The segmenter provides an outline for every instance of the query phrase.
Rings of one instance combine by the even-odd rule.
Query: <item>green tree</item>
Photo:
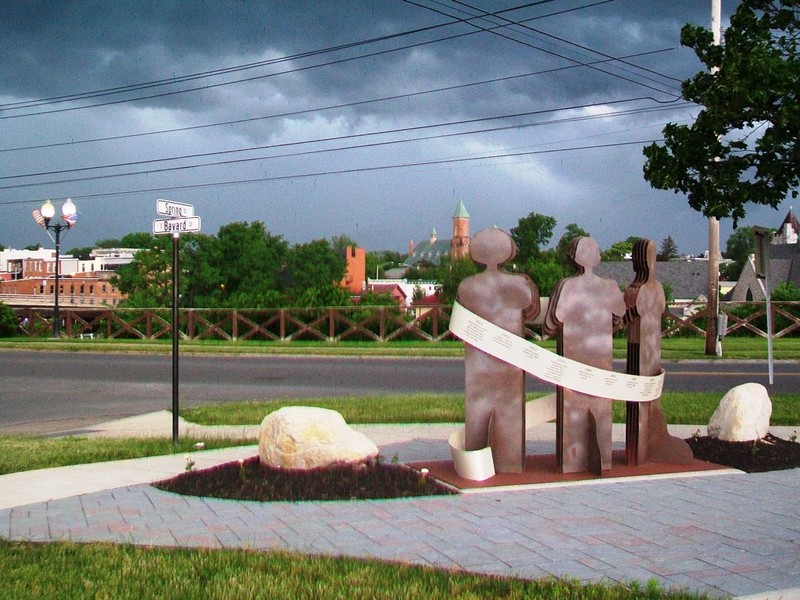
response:
[[[288,252],[288,243],[280,236],[275,236],[269,233],[262,222],[256,221],[251,223],[239,222],[230,223],[221,227],[217,235],[218,245],[218,256],[221,278],[219,285],[224,285],[227,293],[243,302],[249,293],[259,298],[270,297],[268,291],[282,291],[283,285],[281,274],[286,264]],[[239,306],[249,306],[246,303]]]
[[[540,214],[532,211],[525,217],[519,219],[517,226],[510,230],[510,234],[517,246],[517,255],[515,260],[518,265],[526,265],[530,259],[538,259],[543,247],[547,245],[552,237],[556,223],[556,219],[550,216]]]
[[[591,237],[588,232],[576,224],[573,223],[566,226],[564,233],[559,240],[556,246],[556,258],[566,273],[571,273],[573,269],[568,260],[567,251],[571,240],[577,237]]]
[[[636,242],[642,238],[635,236],[630,236],[625,240],[617,242],[601,252],[601,257],[603,261],[608,261],[610,262],[626,260],[627,256],[632,255],[633,248]]]
[[[68,250],[67,254],[82,260],[89,260],[94,247],[76,247]]]
[[[443,304],[450,304],[455,300],[458,287],[465,278],[475,274],[480,270],[479,266],[469,258],[464,258],[453,260],[446,256],[434,270],[431,277],[424,279],[432,279],[436,281],[440,284],[440,296]]]
[[[181,265],[182,277],[186,279],[184,291],[186,298],[182,304],[187,307],[204,308],[211,308],[225,305],[226,297],[226,290],[222,275],[223,265],[219,257],[219,242],[214,236],[202,234],[187,234],[181,236],[180,261]]]
[[[397,267],[404,262],[406,255],[398,252],[386,250],[380,251],[366,251],[366,272],[368,277],[373,278],[384,278],[387,270]]]
[[[681,43],[692,49],[707,69],[718,68],[717,72],[701,71],[682,84],[683,97],[703,107],[692,125],[668,124],[664,129],[664,143],[645,146],[644,176],[653,187],[687,194],[690,206],[710,217],[732,217],[735,226],[744,215],[747,202],[775,207],[789,195],[797,197],[800,172],[798,141],[800,134],[800,108],[797,101],[797,91],[800,87],[800,63],[797,45],[800,38],[800,13],[796,0],[743,0],[733,15],[721,45],[714,45],[712,31],[687,24],[681,31]]]
[[[10,337],[19,333],[19,319],[15,311],[7,305],[1,302],[0,303],[0,337]]]
[[[334,251],[344,256],[344,254],[348,246],[355,248],[359,246],[357,241],[345,234],[341,234],[341,235],[330,237],[330,244]]]
[[[337,285],[331,284],[326,285],[319,285],[305,289],[297,296],[292,299],[291,305],[301,307],[320,307],[345,306],[350,304],[350,294],[348,290]]]
[[[337,253],[328,240],[320,239],[306,243],[295,245],[288,254],[284,274],[284,285],[293,303],[299,302],[304,293],[308,290],[314,289],[318,290],[317,296],[333,299],[331,286],[337,287],[344,275],[346,265],[344,256]],[[330,306],[327,300],[323,305]],[[304,301],[303,305],[311,305]]]
[[[800,288],[797,287],[788,282],[780,282],[771,293],[771,300],[778,302],[800,301]]]
[[[528,275],[536,285],[541,296],[550,296],[555,286],[567,273],[564,267],[558,259],[554,251],[551,250],[540,255],[538,259],[530,259],[524,266],[523,272]]]
[[[126,234],[119,240],[118,245],[112,247],[129,248],[147,248],[152,246],[155,242],[156,236],[154,234],[147,232],[135,232]]]
[[[740,274],[750,255],[754,253],[754,240],[752,227],[748,226],[744,226],[734,230],[727,240],[725,251],[722,253],[723,257],[734,262],[726,263],[720,266],[721,275],[726,279],[730,281],[734,281],[738,280]]]
[[[150,308],[167,307],[172,305],[172,248],[171,239],[167,236],[160,236],[152,247],[139,250],[135,255],[133,262],[123,265],[117,269],[115,274],[112,278],[111,283],[128,296],[125,305],[133,307]],[[185,278],[179,278],[179,294],[185,283]]]
[[[671,235],[663,240],[657,256],[657,260],[663,262],[669,261],[679,257],[678,248]]]

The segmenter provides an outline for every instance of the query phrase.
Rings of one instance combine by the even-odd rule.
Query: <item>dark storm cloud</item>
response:
[[[259,157],[259,161],[158,174],[161,163],[138,167],[144,175],[44,185],[62,175],[25,179],[41,186],[0,190],[1,224],[30,218],[31,205],[46,196],[76,196],[83,220],[72,236],[87,236],[85,243],[149,227],[155,198],[166,193],[202,206],[210,234],[228,221],[263,219],[272,230],[294,241],[347,233],[369,248],[403,248],[409,239],[427,235],[432,225],[445,230],[456,199],[464,198],[478,228],[494,224],[508,228],[533,209],[556,217],[560,227],[577,221],[607,245],[632,233],[662,239],[672,233],[684,251],[698,251],[704,224],[681,197],[650,190],[641,177],[641,146],[549,156],[527,156],[491,161],[289,179],[280,178],[485,155],[656,138],[667,119],[687,118],[687,110],[573,122],[572,118],[659,106],[651,101],[610,104],[623,99],[651,97],[663,102],[674,98],[680,82],[701,67],[690,51],[679,48],[679,29],[686,22],[708,25],[711,1],[702,0],[557,0],[550,2],[401,0],[236,2],[80,1],[0,2],[0,117],[140,97],[134,102],[0,121],[0,149],[110,137],[220,123],[224,125],[157,135],[2,153],[2,176],[156,159],[406,128],[407,132],[248,152],[223,158]],[[505,126],[519,129],[287,158],[273,158],[278,154]],[[9,103],[160,81],[170,84],[64,103],[14,109]],[[667,215],[679,212],[697,221],[696,231],[663,231]],[[0,224],[0,243],[24,245],[38,232],[34,229],[24,234]],[[164,187],[261,179],[266,183],[134,193]],[[627,217],[624,226],[609,218],[606,206],[612,196]],[[589,105],[599,106],[501,119],[506,115]],[[724,15],[729,15],[735,3],[724,0]],[[608,58],[630,56],[624,64]]]

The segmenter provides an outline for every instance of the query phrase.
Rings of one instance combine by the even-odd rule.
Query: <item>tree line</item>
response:
[[[179,302],[182,307],[226,308],[238,307],[259,308],[286,306],[326,306],[347,304],[350,294],[338,285],[346,272],[345,247],[355,243],[345,236],[316,240],[291,246],[282,236],[270,233],[261,221],[231,223],[223,226],[216,235],[184,234],[179,237]],[[164,307],[172,304],[172,237],[135,232],[117,240],[103,240],[101,247],[139,247],[134,261],[118,269],[113,282],[128,298],[125,305],[136,307]]]
[[[261,221],[231,223],[223,226],[216,235],[184,234],[179,237],[179,302],[181,307],[218,308],[268,308],[298,306],[341,306],[351,303],[350,293],[339,285],[346,272],[345,250],[348,246],[357,247],[357,242],[346,235],[291,245],[282,236],[271,233]],[[137,232],[128,234],[119,239],[99,240],[95,248],[138,248],[133,262],[119,268],[112,282],[128,297],[125,306],[148,308],[170,306],[172,301],[172,237]],[[543,295],[547,295],[561,278],[573,274],[566,255],[567,246],[574,237],[591,235],[577,224],[569,224],[553,248],[548,248],[558,221],[554,217],[533,212],[519,220],[510,232],[518,247],[517,255],[505,268],[531,277]],[[461,280],[480,269],[469,258],[452,261],[445,256],[439,264],[421,263],[407,270],[406,278],[412,280],[434,280],[440,284],[439,300],[451,303]],[[389,269],[403,265],[407,255],[392,251],[367,251],[367,277],[382,278]],[[602,252],[603,260],[624,260],[639,237],[630,237],[614,244]],[[669,236],[662,242],[659,260],[678,258],[676,243]],[[387,304],[393,302],[388,295],[365,293],[360,300],[365,304]],[[92,248],[72,248],[68,254],[88,259]]]

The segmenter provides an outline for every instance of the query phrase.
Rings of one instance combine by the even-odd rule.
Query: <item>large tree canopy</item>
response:
[[[743,0],[733,15],[721,45],[715,45],[712,32],[702,27],[687,25],[681,31],[681,44],[691,48],[709,70],[698,73],[683,83],[683,97],[700,105],[702,109],[692,125],[669,124],[664,128],[664,145],[656,143],[644,148],[645,157],[644,175],[653,187],[687,194],[690,206],[709,217],[732,217],[735,224],[745,216],[745,206],[748,202],[775,207],[790,194],[795,198],[800,177],[800,152],[797,145],[800,126],[800,107],[797,96],[800,85],[800,65],[797,54],[798,36],[800,32],[800,7],[797,0]]]
[[[538,259],[544,246],[550,241],[557,222],[555,218],[547,215],[531,212],[525,217],[519,219],[517,226],[510,229],[510,234],[517,246],[516,263],[523,264],[532,259]]]

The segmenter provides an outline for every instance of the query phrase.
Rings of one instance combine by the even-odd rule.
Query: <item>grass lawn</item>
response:
[[[382,397],[292,399],[268,401],[249,401],[208,405],[181,411],[182,416],[191,422],[203,425],[258,425],[268,413],[284,406],[302,405],[329,408],[340,412],[349,424],[401,423],[464,423],[463,395],[419,395]],[[56,438],[43,438],[19,436],[0,436],[0,474],[51,467],[177,453],[191,452],[194,439],[183,439],[178,448],[173,448],[170,439],[121,439],[76,437]],[[668,392],[662,397],[662,407],[669,423],[678,424],[707,424],[721,397],[719,393],[702,393]],[[775,394],[772,399],[773,404],[772,425],[800,426],[800,404],[796,395],[786,394]],[[243,445],[255,443],[256,439],[205,439],[206,449]],[[614,422],[625,422],[625,405],[615,401],[613,408]]]
[[[74,437],[56,438],[45,438],[22,436],[0,436],[0,475],[15,472],[80,464],[164,455],[175,453],[184,454],[193,451],[192,447],[196,440],[181,439],[177,448],[172,445],[171,439],[139,439]],[[204,440],[206,450],[252,444],[253,440],[232,439]]]
[[[204,425],[250,425],[259,424],[266,414],[284,406],[300,405],[327,408],[339,411],[348,423],[458,423],[464,421],[463,394],[419,395],[297,399],[240,402],[208,405],[181,411],[181,415],[191,422]],[[669,424],[707,424],[723,395],[716,392],[666,392],[662,398],[662,408]],[[800,402],[797,394],[775,394],[772,398],[773,408],[771,425],[800,425]],[[621,402],[613,402],[613,422],[625,423],[625,405]],[[528,395],[529,400],[543,394]]]
[[[237,600],[246,598],[295,599],[380,599],[413,598],[452,600],[487,598],[537,598],[555,600],[653,598],[699,598],[697,594],[664,592],[652,581],[642,585],[587,585],[559,580],[525,580],[487,576],[380,561],[310,556],[281,552],[138,547],[128,545],[56,543],[38,544],[0,541],[0,564],[3,568],[0,588],[3,598],[24,599],[72,600],[78,598],[113,598],[138,600],[146,598]]]

